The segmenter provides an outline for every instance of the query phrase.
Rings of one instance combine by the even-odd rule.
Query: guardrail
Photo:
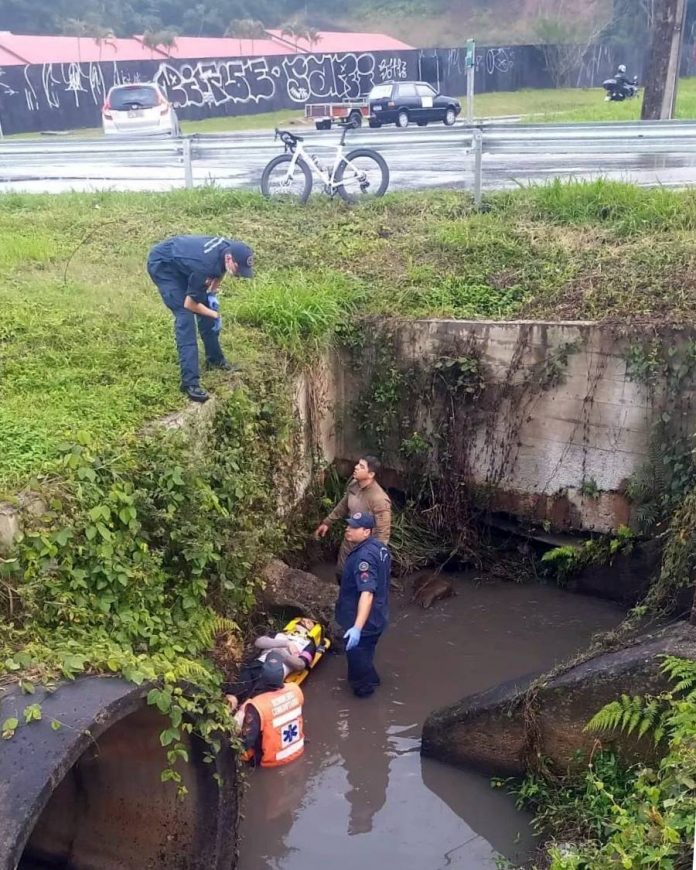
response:
[[[658,122],[610,122],[598,124],[546,124],[508,126],[484,125],[471,129],[471,143],[468,149],[474,160],[473,194],[477,205],[481,202],[483,179],[483,155],[540,155],[547,153],[582,156],[607,153],[609,145],[613,153],[629,155],[650,154],[696,154],[696,122],[674,121]]]
[[[56,181],[64,187],[72,182],[110,184],[114,186],[159,189],[213,183],[229,186],[250,185],[279,146],[269,131],[252,133],[200,134],[176,139],[110,138],[76,139],[69,138],[0,140],[0,187],[17,182],[46,182],[42,189]],[[358,130],[351,132],[348,145],[370,145],[383,152],[391,167],[402,173],[447,172],[460,183],[466,173],[472,173],[471,185],[477,204],[481,200],[486,164],[493,165],[498,157],[508,165],[510,155],[520,156],[520,164],[536,156],[541,167],[547,154],[549,163],[571,156],[665,154],[696,155],[696,122],[673,121],[669,122],[629,122],[594,124],[483,124],[450,128]],[[310,150],[334,145],[335,133],[309,131],[302,133]],[[470,161],[468,166],[462,162],[462,155]]]

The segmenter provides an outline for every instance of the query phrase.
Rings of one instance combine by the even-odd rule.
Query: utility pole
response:
[[[686,16],[687,0],[660,0],[654,22],[651,45],[645,80],[645,85],[641,116],[642,120],[659,120],[672,118],[674,113]]]

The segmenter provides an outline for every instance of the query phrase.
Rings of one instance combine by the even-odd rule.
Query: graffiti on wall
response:
[[[515,58],[514,48],[506,47],[487,48],[484,52],[477,53],[476,60],[476,68],[477,72],[486,71],[488,75],[492,75],[496,72],[505,73],[511,72],[514,66]]]
[[[476,50],[475,69],[477,74],[486,74],[491,76],[497,73],[510,73],[515,66],[515,48],[507,45],[502,47],[480,48]],[[443,61],[446,76],[453,77],[464,74],[466,70],[465,60],[466,56],[466,49],[455,48],[443,52]]]
[[[92,107],[101,106],[111,85],[140,81],[140,77],[137,71],[131,74],[117,64],[83,63],[72,63],[26,66],[22,68],[23,79],[22,88],[26,109],[30,112],[54,111],[58,113],[71,108],[78,109],[86,104]],[[3,70],[0,70],[0,90],[7,96],[13,96],[17,91],[3,87],[2,76]],[[112,74],[107,75],[105,68]]]
[[[383,58],[378,62],[372,53],[346,54],[296,55],[276,60],[267,58],[199,61],[188,63],[161,63],[154,77],[177,108],[181,108],[267,102],[275,100],[280,94],[294,103],[302,104],[311,99],[347,99],[356,98],[368,92],[376,82],[398,77],[407,77],[407,62],[397,56]]]
[[[178,109],[216,109],[227,105],[272,104],[284,105],[302,104],[311,99],[351,99],[366,94],[374,84],[387,80],[408,78],[408,61],[397,55],[377,55],[370,53],[346,53],[239,59],[129,63],[53,63],[0,69],[0,96],[7,99],[21,96],[25,112],[61,115],[100,108],[111,86],[131,82],[154,80],[160,84]],[[21,90],[14,84],[21,70]],[[5,74],[12,74],[12,85]]]
[[[240,59],[224,61],[210,60],[178,64],[162,62],[154,76],[154,81],[158,82],[174,105],[179,108],[211,106],[218,107],[230,102],[241,104],[271,100],[276,95],[276,79],[279,72],[277,68],[270,69],[265,57],[251,60]]]

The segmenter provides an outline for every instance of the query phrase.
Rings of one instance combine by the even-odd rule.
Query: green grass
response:
[[[618,103],[604,101],[604,91],[598,88],[590,89],[566,88],[562,89],[526,90],[483,94],[475,96],[475,116],[482,117],[509,115],[520,115],[525,122],[590,122],[639,120],[643,94],[639,98]],[[686,78],[680,80],[675,117],[683,119],[696,119],[696,78]],[[463,106],[466,99],[462,98]]]
[[[221,339],[229,358],[253,364],[270,340],[301,362],[329,340],[337,327],[358,323],[364,315],[439,316],[462,318],[658,318],[691,323],[696,317],[696,193],[641,189],[613,182],[555,185],[488,197],[486,212],[475,212],[467,193],[395,194],[358,208],[317,196],[304,209],[272,204],[253,194],[211,188],[166,194],[8,195],[0,198],[0,300],[4,313],[0,329],[0,486],[11,490],[55,455],[59,444],[82,429],[104,442],[137,431],[144,422],[181,405],[171,319],[144,270],[149,244],[176,232],[226,233],[250,241],[255,249],[259,276],[253,282],[227,282],[221,300],[225,321]],[[214,386],[217,378],[206,374],[203,383]]]

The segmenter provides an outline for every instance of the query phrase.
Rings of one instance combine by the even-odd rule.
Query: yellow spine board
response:
[[[317,664],[331,645],[329,639],[324,636],[323,629],[318,622],[309,632],[309,636],[314,642],[317,648],[313,659],[310,665],[302,671],[290,673],[284,682],[288,683],[292,682],[299,685],[305,680],[309,673]],[[283,632],[287,634],[292,634],[296,630],[300,618],[299,617],[292,620],[284,627]]]

